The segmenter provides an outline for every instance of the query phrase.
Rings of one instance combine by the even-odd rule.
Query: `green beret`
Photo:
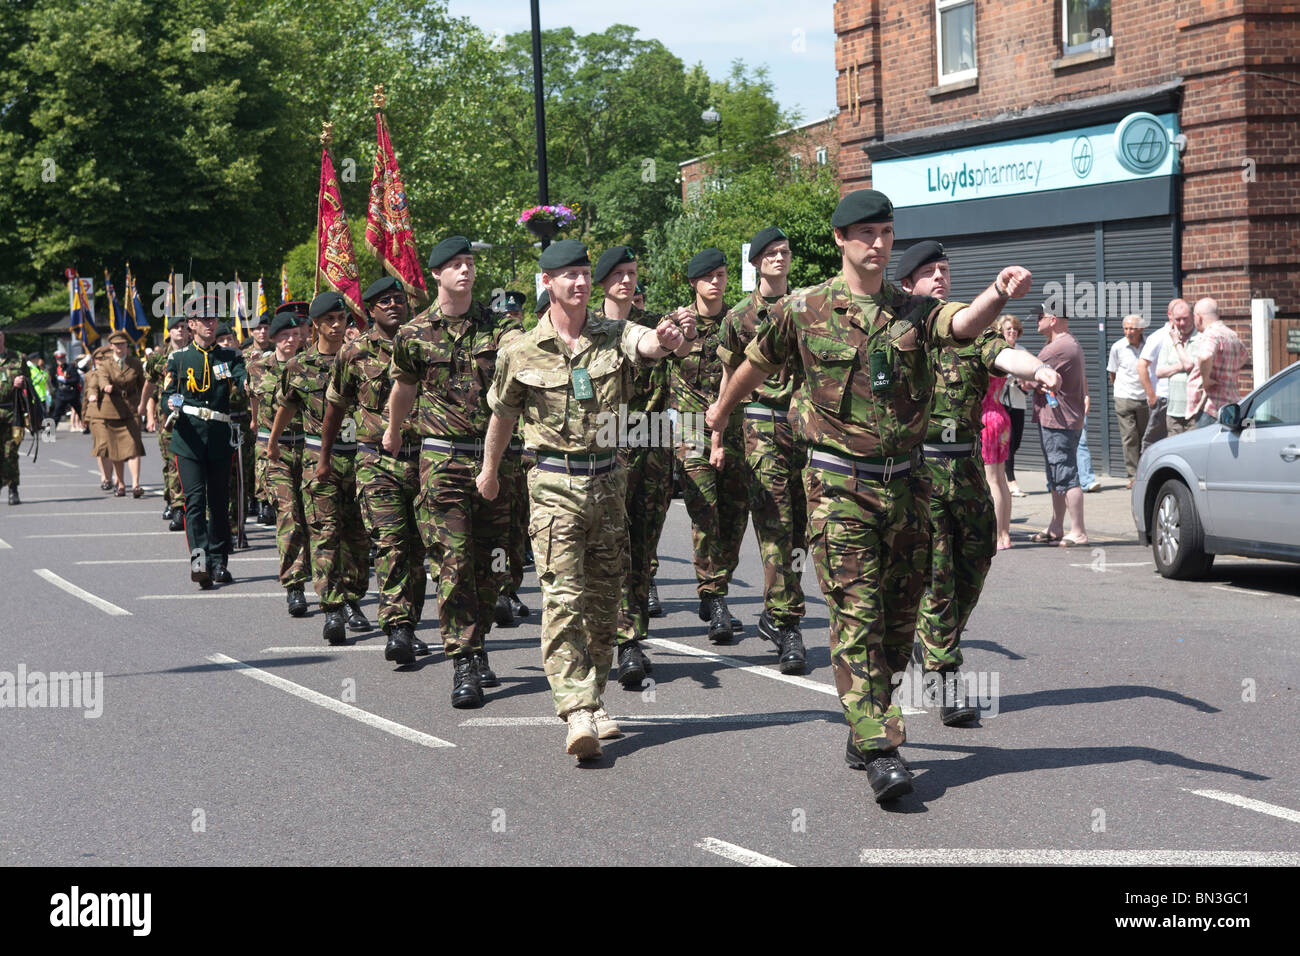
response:
[[[843,228],[855,223],[864,222],[869,223],[893,221],[894,213],[892,202],[881,192],[869,188],[851,192],[844,196],[837,205],[832,215],[831,223],[834,228]]]
[[[542,314],[549,308],[549,293],[547,290],[543,290],[539,295],[537,299],[536,314],[540,316]]]
[[[438,243],[431,252],[428,262],[429,268],[434,269],[440,268],[453,258],[460,255],[474,255],[469,239],[460,235],[447,238]]]
[[[692,281],[726,265],[725,255],[721,250],[712,247],[699,251],[689,262],[687,268],[687,279]]]
[[[554,243],[544,250],[539,258],[539,266],[544,272],[576,265],[590,265],[587,246],[578,240],[566,239]]]
[[[749,260],[752,264],[759,259],[766,247],[779,240],[787,240],[787,236],[779,227],[771,226],[760,231],[751,239],[749,251]]]
[[[925,240],[909,247],[898,259],[895,269],[895,277],[897,281],[909,278],[916,270],[922,266],[949,258],[942,244],[933,240]]]
[[[299,323],[295,314],[291,311],[281,312],[276,314],[270,324],[270,336],[273,340],[279,333],[292,330],[297,328]]]
[[[314,320],[327,313],[340,310],[346,310],[346,305],[344,299],[338,292],[332,291],[320,292],[312,301],[309,310],[309,317]]]
[[[391,276],[385,276],[377,280],[366,288],[362,296],[363,301],[368,303],[372,299],[377,297],[383,293],[392,290],[405,293],[405,288],[401,280]]]
[[[216,330],[216,337],[220,337],[228,335],[234,335],[234,331],[231,325],[227,322],[223,322],[219,323]]]
[[[616,245],[605,251],[599,258],[592,272],[592,278],[594,282],[598,283],[603,281],[615,267],[624,263],[637,261],[635,253],[630,247],[623,245]]]
[[[309,311],[309,303],[303,300],[291,300],[283,303],[275,309],[275,314],[290,313],[300,318],[307,318]]]
[[[261,316],[248,316],[243,319],[243,325],[246,330],[250,331],[260,326],[266,313],[265,311]]]
[[[504,292],[499,302],[497,311],[503,314],[514,312],[521,312],[526,298],[525,293],[512,290]]]

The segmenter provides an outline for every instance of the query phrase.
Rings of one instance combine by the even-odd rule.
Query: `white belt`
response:
[[[220,412],[210,408],[187,405],[183,405],[181,410],[187,414],[202,420],[214,420],[230,424],[231,418],[229,414]]]

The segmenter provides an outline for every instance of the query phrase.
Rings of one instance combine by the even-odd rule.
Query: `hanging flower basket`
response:
[[[516,222],[526,227],[535,235],[544,240],[552,239],[560,230],[577,222],[577,216],[573,209],[562,205],[543,205],[524,210]]]

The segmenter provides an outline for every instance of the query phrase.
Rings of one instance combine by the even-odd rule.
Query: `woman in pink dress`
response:
[[[1010,451],[1011,419],[999,399],[1006,377],[991,377],[989,387],[982,403],[982,451],[986,477],[995,509],[997,549],[1003,550],[1011,547],[1009,528],[1011,504],[1011,496],[1005,472],[1005,465]]]

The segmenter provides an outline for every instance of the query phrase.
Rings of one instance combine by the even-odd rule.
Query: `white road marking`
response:
[[[174,563],[189,564],[189,558],[176,558],[123,559],[91,560],[76,561],[75,565],[100,565]],[[230,565],[248,562],[277,562],[281,559],[277,556],[242,556],[236,555],[229,558]]]
[[[747,664],[739,660],[695,648],[691,646],[668,640],[655,638],[645,638],[645,643],[693,656],[716,661],[743,671],[796,686],[837,697],[838,693],[835,686],[796,675],[786,675],[765,666]],[[919,709],[904,707],[901,712],[905,715],[921,715],[928,712]]]
[[[697,723],[760,724],[781,724],[816,721],[831,717],[839,720],[839,712],[821,711],[800,711],[775,714],[673,714],[629,716],[622,714],[613,715],[619,724]],[[560,722],[559,718],[552,716],[542,717],[491,717],[471,718],[461,722],[460,727],[485,727],[554,726]]]
[[[1264,591],[1238,587],[1232,587],[1212,585],[1211,588],[1235,594],[1248,594],[1267,597],[1288,597],[1289,595],[1273,592]],[[1300,600],[1299,596],[1294,600]]]
[[[1161,850],[1021,850],[955,848],[951,849],[862,849],[859,864],[875,866],[926,865],[932,866],[975,865],[1090,866],[1280,866],[1300,864],[1300,853],[1279,851]]]
[[[0,550],[11,550],[12,546],[10,545],[2,539],[0,539]]]
[[[49,460],[58,465],[62,466],[66,468],[70,468],[75,470],[78,467],[74,464],[61,460],[52,458]]]
[[[790,867],[794,865],[711,837],[707,837],[695,843],[695,847],[706,851],[743,865],[753,867]]]
[[[87,538],[166,535],[172,533],[165,530],[150,532],[106,532],[84,533],[66,533],[26,535],[25,537],[32,539],[54,539]]]
[[[6,516],[12,518],[57,518],[68,517],[79,518],[88,516],[139,515],[153,515],[156,511],[143,509],[127,510],[118,509],[116,510],[94,511],[87,512],[70,510],[55,512],[25,512]]]
[[[229,593],[215,592],[204,592],[188,594],[159,594],[138,596],[136,600],[175,600],[208,599],[259,598],[277,597],[283,598],[286,592],[282,590],[274,592],[233,592]]]
[[[452,743],[363,710],[222,654],[207,655],[207,660],[228,668],[336,713],[411,742],[430,748],[451,748],[456,746]]]
[[[131,616],[130,612],[87,591],[71,583],[48,569],[34,569],[34,573],[38,576],[66,592],[110,615],[117,616]]]
[[[1104,562],[1072,563],[1068,566],[1080,568],[1088,568],[1102,571],[1114,567],[1135,567],[1149,565],[1153,563],[1148,561],[1134,562],[1114,562],[1106,561]]]
[[[361,645],[331,645],[323,643],[318,645],[298,646],[274,646],[261,649],[260,653],[305,653],[326,652],[330,653],[341,652],[376,651],[383,651],[385,647],[384,643]]]
[[[1181,788],[1196,795],[1224,802],[1232,805],[1266,814],[1295,823],[1300,823],[1300,812],[1261,801],[1218,790],[1211,789],[1191,790],[1187,788]]]

